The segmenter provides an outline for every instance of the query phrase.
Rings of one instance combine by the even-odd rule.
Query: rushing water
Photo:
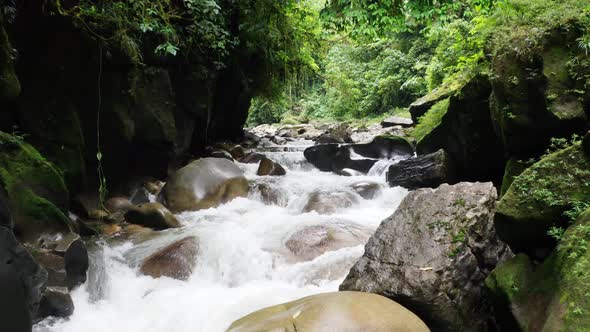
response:
[[[239,164],[250,181],[273,183],[283,195],[279,205],[265,205],[255,192],[247,198],[240,198],[217,208],[193,212],[185,212],[177,216],[183,224],[182,228],[163,231],[156,237],[135,243],[128,241],[112,241],[91,245],[90,252],[92,262],[88,282],[72,293],[76,312],[67,320],[47,320],[36,326],[35,331],[92,332],[168,332],[223,331],[236,319],[258,309],[313,294],[336,290],[350,268],[363,252],[363,244],[327,252],[309,261],[295,261],[284,245],[290,236],[307,226],[327,225],[343,229],[363,229],[370,233],[374,231],[381,221],[392,213],[407,192],[401,188],[390,188],[385,185],[382,161],[366,177],[345,177],[317,171],[304,160],[301,142],[299,146],[292,144],[281,152],[264,152],[272,159],[284,165],[288,172],[284,177],[259,177],[255,175],[257,165]],[[188,282],[165,278],[156,279],[138,274],[138,266],[142,259],[162,247],[188,235],[196,235],[199,239],[199,254],[196,268]],[[328,215],[301,212],[311,192],[318,191],[351,191],[351,185],[363,181],[376,182],[381,185],[381,195],[371,200],[359,198],[357,204]]]

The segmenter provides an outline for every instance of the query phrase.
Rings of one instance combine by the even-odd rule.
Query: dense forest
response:
[[[442,331],[538,332],[590,331],[590,2],[581,0],[139,0],[0,0],[0,330],[12,332],[193,331],[215,332]]]

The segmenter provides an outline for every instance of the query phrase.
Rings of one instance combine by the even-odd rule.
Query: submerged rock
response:
[[[335,292],[310,296],[298,300],[259,310],[244,317],[232,323],[227,332],[269,332],[273,331],[294,332],[351,332],[355,331],[388,332],[429,332],[428,327],[414,314],[400,305],[384,297],[374,294],[354,292]]]
[[[74,313],[74,304],[67,288],[63,287],[48,287],[44,292],[39,307],[38,316],[39,318],[50,317],[48,316],[63,318],[68,317]]]
[[[346,191],[330,192],[316,191],[311,193],[306,204],[303,209],[303,212],[309,212],[314,211],[320,214],[331,214],[342,208],[347,208],[359,202],[359,199],[353,193]]]
[[[267,158],[265,158],[261,160],[257,171],[257,175],[260,176],[270,175],[271,176],[281,176],[286,174],[286,170],[278,163],[271,160]]]
[[[285,243],[286,247],[295,257],[299,261],[306,261],[311,260],[329,251],[334,251],[342,248],[351,247],[364,244],[370,235],[370,231],[359,227],[346,225],[317,225],[304,228],[292,234]]]
[[[262,201],[267,204],[276,205],[282,205],[286,204],[286,200],[281,190],[274,185],[270,183],[257,183],[252,186],[252,193],[259,195]]]
[[[229,160],[216,158],[204,158],[192,162],[186,166],[178,170],[168,181],[162,192],[167,206],[174,212],[179,212],[189,210],[196,210],[214,207],[227,202],[237,197],[242,197],[248,194],[249,185],[241,169]]]
[[[129,211],[124,215],[127,222],[144,226],[157,230],[161,230],[171,228],[177,228],[181,226],[179,222],[173,214],[165,207],[162,204],[154,202],[155,203],[149,203],[141,204],[136,208]]]
[[[372,199],[376,197],[380,194],[381,190],[381,186],[379,183],[371,182],[360,182],[353,184],[351,187],[355,192],[365,199]]]
[[[453,186],[443,184],[437,189],[421,189],[408,193],[394,214],[383,222],[367,243],[363,257],[356,263],[341,286],[340,290],[353,290],[377,293],[397,301],[419,315],[434,331],[487,331],[487,325],[492,318],[492,311],[484,296],[484,279],[496,265],[512,254],[507,246],[499,240],[495,233],[493,219],[497,194],[492,183],[461,183]]]
[[[423,156],[403,160],[390,166],[387,172],[386,179],[390,186],[400,186],[410,190],[427,187],[434,188],[438,187],[441,183],[453,183],[455,180],[455,174],[451,160],[447,153],[443,149],[436,152]]]
[[[190,236],[173,243],[159,250],[145,259],[140,268],[141,273],[156,278],[164,276],[181,280],[187,280],[190,276],[196,264],[196,260],[198,253],[198,240],[195,236]]]

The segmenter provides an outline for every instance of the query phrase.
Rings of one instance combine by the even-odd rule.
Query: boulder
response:
[[[317,168],[322,171],[328,172],[332,171],[332,164],[335,157],[339,150],[339,144],[323,144],[321,145],[316,145],[308,148],[304,150],[304,158],[312,164]]]
[[[536,258],[542,258],[543,252],[547,252],[555,245],[554,240],[546,234],[552,226],[567,225],[570,221],[563,213],[575,207],[576,202],[585,202],[590,201],[590,158],[583,151],[582,146],[578,143],[572,146],[545,156],[516,177],[498,204],[495,220],[497,231],[501,239],[509,244],[514,252],[525,252]]]
[[[408,109],[411,115],[412,122],[418,123],[420,118],[425,114],[437,103],[450,97],[453,93],[453,87],[449,85],[445,84],[440,87],[435,89],[428,94],[420,98],[411,104]]]
[[[34,242],[41,234],[46,233],[68,232],[75,229],[75,225],[66,215],[69,205],[69,194],[64,181],[59,170],[40,155],[38,151],[19,137],[0,132],[0,181],[6,190],[15,225],[15,233],[24,240]]]
[[[73,314],[74,310],[74,304],[67,288],[63,287],[48,287],[44,292],[39,307],[38,318],[53,317],[65,318]]]
[[[392,216],[383,221],[366,245],[364,255],[354,266],[340,287],[341,290],[355,290],[380,294],[395,300],[417,314],[435,331],[488,331],[488,324],[492,319],[492,310],[484,295],[484,279],[498,263],[511,256],[509,248],[497,238],[494,228],[493,219],[497,194],[492,183],[461,183],[453,186],[444,184],[437,189],[420,189],[409,193]]]
[[[110,213],[121,212],[126,212],[130,210],[135,208],[135,207],[128,198],[122,197],[115,197],[108,199],[105,203],[105,207]]]
[[[411,118],[406,118],[394,116],[385,119],[381,121],[381,125],[383,128],[394,127],[394,126],[409,127],[413,126],[414,122]]]
[[[267,157],[264,154],[255,152],[251,152],[249,153],[241,159],[240,158],[239,162],[244,163],[258,163]]]
[[[492,181],[499,184],[503,173],[505,161],[503,147],[494,130],[490,114],[488,99],[491,92],[491,87],[487,77],[483,76],[476,76],[464,82],[459,82],[453,87],[452,92],[448,98],[433,105],[428,114],[430,121],[420,121],[414,132],[417,140],[416,148],[418,155],[425,155],[444,149],[453,160],[460,181]],[[437,120],[433,121],[434,116]]]
[[[365,158],[380,159],[406,158],[414,155],[414,149],[412,143],[406,138],[400,136],[390,135],[381,135],[374,138],[370,143],[362,144],[355,144],[349,145],[353,152]]]
[[[286,199],[279,188],[274,185],[270,183],[257,183],[252,186],[251,192],[255,195],[258,195],[262,201],[267,204],[283,206],[286,205]]]
[[[246,196],[249,188],[248,183],[241,169],[229,160],[216,158],[204,158],[192,162],[186,166],[180,169],[171,176],[162,192],[167,206],[174,212],[179,212],[189,210],[196,210],[214,207],[227,202],[237,197]]]
[[[158,195],[164,186],[166,184],[162,181],[156,180],[148,180],[143,183],[143,186],[148,192],[149,193],[153,195]]]
[[[360,331],[383,332],[429,332],[428,327],[414,314],[400,305],[384,297],[373,294],[354,292],[336,292],[314,295],[294,301],[262,309],[246,316],[232,323],[227,332],[268,332],[273,331],[296,332],[327,332],[338,331],[347,332]]]
[[[229,152],[233,158],[233,159],[238,160],[242,158],[246,155],[246,153],[243,147],[239,145],[237,145],[229,150]]]
[[[176,228],[181,227],[180,223],[170,211],[160,203],[152,202],[154,203],[149,203],[141,204],[136,208],[129,211],[125,214],[125,219],[127,222],[144,226],[157,230],[161,230],[171,228]]]
[[[209,154],[210,157],[215,158],[220,158],[227,159],[231,161],[234,161],[234,159],[232,155],[227,151],[223,150],[215,150],[210,153]]]
[[[363,173],[352,169],[346,168],[343,169],[336,172],[335,173],[341,176],[345,176],[349,177],[354,176],[361,176],[365,175]]]
[[[281,176],[286,174],[286,170],[278,163],[271,160],[267,158],[263,158],[260,162],[257,172],[258,177],[259,176],[264,176],[268,175],[273,176]]]
[[[525,254],[520,254],[495,268],[493,272],[486,278],[486,284],[492,299],[501,323],[500,327],[507,331],[585,331],[590,329],[590,321],[586,313],[590,311],[590,304],[587,299],[590,286],[590,252],[586,245],[590,238],[590,211],[586,211],[577,220],[563,235],[559,244],[547,259],[538,265]]]
[[[19,244],[10,229],[0,225],[0,287],[2,290],[2,296],[0,296],[0,309],[2,309],[3,317],[8,317],[1,322],[4,329],[13,326],[21,328],[13,331],[30,331],[31,325],[31,317],[36,315],[42,295],[45,289],[48,276],[47,272],[32,258],[23,245]],[[23,326],[28,328],[23,330]]]
[[[359,202],[359,201],[356,195],[347,191],[338,191],[334,192],[328,191],[315,191],[309,195],[308,201],[303,208],[303,212],[309,212],[314,211],[320,214],[331,214],[340,209],[347,208]]]
[[[89,264],[88,252],[84,243],[78,234],[70,233],[62,237],[54,238],[49,237],[41,239],[41,248],[64,259],[64,267],[66,274],[66,285],[61,284],[57,285],[72,289],[82,284],[86,281]]]
[[[292,234],[284,244],[297,261],[307,261],[312,260],[326,252],[333,251],[343,248],[357,246],[365,243],[370,235],[370,231],[360,227],[341,224],[343,225],[318,225],[306,227]]]
[[[359,182],[352,185],[351,188],[358,194],[365,199],[369,200],[374,198],[378,196],[381,192],[381,185],[378,183],[372,182],[368,182],[364,181],[366,182]]]
[[[377,161],[377,159],[370,159],[364,158],[354,154],[354,148],[350,145],[346,145],[344,146],[340,146],[332,161],[331,167],[333,172],[337,173],[344,169],[351,169],[365,174],[369,172],[369,171]]]
[[[351,136],[352,132],[348,124],[344,123],[340,123],[333,127],[327,129],[325,132],[315,139],[316,144],[344,143],[352,143],[352,139]]]
[[[454,183],[455,179],[455,173],[453,165],[447,153],[443,149],[434,153],[418,157],[403,160],[393,165],[389,166],[386,176],[387,181],[390,186],[400,186],[410,190],[427,187],[434,188],[438,187],[441,183]]]
[[[198,241],[194,236],[190,236],[175,242],[159,250],[145,259],[141,265],[140,269],[141,273],[156,278],[165,276],[171,278],[182,280],[187,280],[190,276],[195,265],[198,252]]]

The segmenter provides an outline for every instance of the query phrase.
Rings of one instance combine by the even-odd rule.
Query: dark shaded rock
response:
[[[258,163],[267,157],[264,154],[255,152],[250,152],[240,160],[239,161],[239,162],[244,163]]]
[[[316,191],[316,192],[311,193],[306,204],[303,209],[303,212],[308,212],[315,211],[320,214],[331,214],[342,208],[347,208],[359,202],[358,198],[353,193],[345,191],[333,192]]]
[[[304,150],[304,155],[307,161],[311,163],[320,170],[327,172],[332,171],[332,164],[335,157],[339,150],[339,144],[324,144],[310,147]]]
[[[484,280],[493,268],[512,254],[507,246],[501,242],[495,234],[493,220],[497,195],[492,183],[461,183],[453,186],[443,184],[437,189],[421,189],[408,193],[394,214],[383,222],[367,243],[364,256],[354,266],[341,286],[340,290],[353,290],[376,293],[389,297],[416,313],[435,331],[488,331],[488,324],[493,320],[492,311],[484,296]]]
[[[190,236],[175,242],[159,250],[145,259],[140,268],[141,273],[157,278],[164,276],[181,280],[187,280],[190,276],[195,265],[198,252],[198,240],[194,236]]]
[[[515,179],[498,204],[495,220],[497,232],[502,240],[509,244],[514,252],[524,252],[535,258],[539,258],[537,251],[549,251],[555,244],[554,240],[546,234],[552,226],[567,225],[570,221],[563,213],[571,208],[572,201],[586,202],[590,200],[590,158],[584,153],[580,144],[575,144],[570,147],[550,154],[531,166]]]
[[[452,163],[447,153],[443,149],[434,153],[404,160],[390,166],[387,172],[386,178],[390,186],[400,186],[411,190],[426,187],[435,188],[444,183],[454,183],[455,179],[455,171]]]
[[[39,307],[39,311],[38,314],[40,318],[48,317],[50,316],[63,318],[68,317],[73,314],[74,310],[74,305],[70,295],[67,288],[59,287],[48,287],[43,294]]]
[[[358,246],[365,243],[370,236],[370,231],[359,227],[341,224],[343,225],[331,225],[327,226],[321,225],[309,226],[293,233],[285,243],[286,248],[294,255],[297,261],[309,261],[329,251],[334,251],[342,248]]]
[[[0,185],[0,226],[9,227],[11,230],[14,225],[14,224],[10,211],[8,194],[2,185]]]
[[[13,326],[26,326],[28,321],[30,331],[30,321],[32,315],[36,315],[43,291],[45,290],[48,274],[42,267],[38,265],[27,251],[24,246],[18,243],[15,237],[10,229],[0,225],[0,280],[2,292],[2,296],[0,296],[0,309],[6,309],[1,312],[11,318],[6,320],[6,326],[3,319],[2,327]]]
[[[488,99],[491,92],[491,87],[487,77],[477,76],[468,81],[460,84],[453,88],[452,93],[446,101],[437,105],[440,109],[435,112],[443,112],[440,122],[436,125],[428,129],[426,133],[417,138],[416,150],[419,155],[423,155],[435,152],[443,148],[451,157],[457,171],[458,181],[492,181],[499,184],[503,175],[505,159],[503,147],[494,130],[490,114]]]
[[[121,212],[126,212],[130,210],[135,208],[134,204],[127,198],[123,197],[115,197],[108,199],[105,203],[105,207],[110,213]]]
[[[585,154],[588,156],[590,156],[590,132],[589,132],[585,135],[584,136],[582,142],[582,146]]]
[[[398,158],[403,157],[409,157],[414,155],[414,149],[412,144],[406,138],[393,135],[381,135],[374,138],[370,143],[349,145],[353,152],[366,158],[379,159],[390,159],[396,157]]]
[[[511,157],[506,163],[500,194],[501,198],[508,190],[508,189],[513,182],[515,178],[519,176],[527,168],[531,165],[525,158]]]
[[[15,72],[14,55],[14,51],[4,27],[3,12],[0,16],[0,101],[12,100],[20,95],[21,85]]]
[[[379,183],[369,182],[360,182],[352,185],[351,188],[358,194],[365,199],[372,199],[380,195],[381,191],[381,186]]]
[[[162,192],[167,206],[174,212],[179,212],[189,210],[196,210],[214,207],[227,202],[237,197],[242,197],[247,195],[249,187],[248,183],[241,169],[229,160],[216,158],[204,158],[192,162],[179,170],[172,175],[168,181]]]
[[[352,145],[340,146],[337,152],[332,161],[331,167],[333,172],[337,173],[344,169],[351,169],[365,174],[369,172],[369,171],[377,161],[377,159],[373,159],[361,158],[353,155],[353,149]]]
[[[286,174],[286,170],[279,164],[267,158],[265,158],[261,160],[257,171],[257,175],[260,176],[270,175],[273,176],[281,176]]]
[[[151,202],[150,201],[149,196],[149,192],[144,187],[140,187],[135,190],[132,194],[130,200],[133,205],[137,205],[147,203]]]
[[[430,110],[432,106],[441,101],[448,98],[452,95],[454,91],[454,87],[446,85],[443,85],[424,96],[412,103],[409,107],[409,111],[412,119],[414,123],[418,123],[420,118]]]
[[[397,126],[405,127],[409,127],[413,126],[414,122],[412,119],[400,117],[393,116],[385,119],[381,122],[381,126],[385,128]]]
[[[53,253],[40,250],[31,250],[33,255],[34,260],[40,265],[47,271],[48,275],[46,286],[51,287],[67,287],[68,283],[67,274],[65,267],[65,261],[64,257]]]
[[[165,207],[159,203],[154,202],[152,203],[147,203],[138,205],[137,208],[130,210],[124,215],[127,222],[144,226],[157,230],[161,230],[171,228],[177,228],[181,226],[175,216]]]
[[[49,238],[40,240],[42,249],[48,250],[52,253],[63,258],[67,281],[66,285],[58,285],[67,287],[71,289],[82,284],[86,281],[89,264],[88,252],[84,243],[78,234],[70,233],[62,237],[55,239]]]
[[[294,332],[299,331],[303,332],[310,331],[351,331],[396,332],[429,332],[428,327],[414,314],[400,305],[386,298],[373,294],[354,292],[335,292],[310,296],[298,300],[259,310],[244,317],[232,323],[227,332],[276,331]]]

